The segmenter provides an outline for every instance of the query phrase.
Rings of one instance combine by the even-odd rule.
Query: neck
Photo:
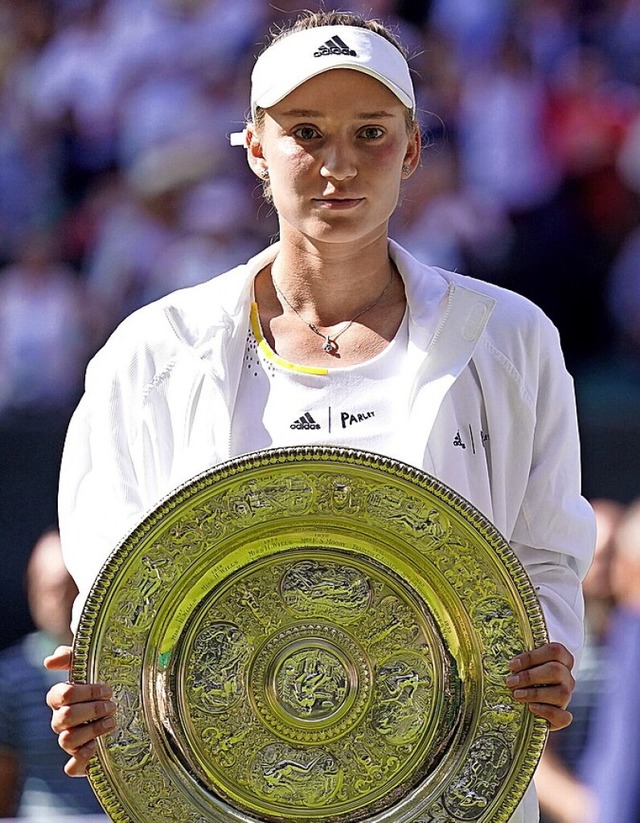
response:
[[[312,322],[325,326],[330,326],[347,320],[379,296],[391,278],[394,268],[388,254],[387,240],[386,236],[357,249],[345,248],[335,244],[316,245],[303,247],[283,243],[271,267],[270,277],[277,288],[293,306]]]
[[[355,253],[334,247],[327,253],[307,249],[301,250],[286,244],[281,247],[272,265],[262,270],[254,281],[255,293],[262,329],[271,348],[286,360],[300,365],[313,366],[356,365],[380,353],[396,333],[404,314],[405,300],[403,283],[388,255],[386,236],[383,242],[375,242]]]

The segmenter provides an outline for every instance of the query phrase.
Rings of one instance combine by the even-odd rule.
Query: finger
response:
[[[57,647],[55,651],[44,659],[43,666],[49,670],[70,670],[72,663],[72,647],[64,645]]]
[[[552,661],[556,661],[571,670],[574,664],[574,657],[563,644],[557,643],[547,643],[533,650],[523,652],[512,659],[509,663],[509,667],[512,672],[519,672]]]
[[[561,663],[553,661],[509,675],[506,680],[506,685],[511,689],[526,687],[544,685],[561,685],[572,692],[575,686],[575,681],[569,669]]]
[[[92,722],[66,729],[59,734],[58,738],[58,742],[61,748],[70,755],[77,756],[78,752],[86,747],[86,745],[100,736],[112,732],[115,728],[116,722],[114,716],[109,716],[102,719]]]
[[[46,700],[48,706],[53,710],[57,710],[63,707],[81,703],[87,703],[92,701],[109,700],[112,696],[112,691],[108,685],[102,683],[82,684],[58,683],[51,687],[47,693]]]
[[[97,749],[96,741],[92,740],[76,752],[74,754],[65,765],[64,770],[67,775],[71,777],[85,777],[88,764],[91,759],[95,754]]]
[[[548,705],[565,710],[568,705],[571,697],[571,691],[562,685],[555,686],[548,686],[534,687],[526,689],[518,689],[513,692],[513,696],[516,701],[526,703],[536,703]]]
[[[528,706],[529,710],[535,715],[545,719],[549,722],[549,727],[551,731],[556,731],[568,727],[571,723],[573,719],[573,715],[569,711],[544,703],[530,703]]]
[[[63,706],[59,709],[54,711],[51,722],[52,729],[59,734],[65,731],[80,727],[111,716],[116,713],[116,705],[111,701],[97,701]],[[83,741],[76,744],[77,748],[87,741]]]

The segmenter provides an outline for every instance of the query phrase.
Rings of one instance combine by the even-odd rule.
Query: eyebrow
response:
[[[281,112],[282,116],[301,117],[308,117],[312,118],[325,116],[323,112],[315,110],[305,109],[291,109]],[[390,118],[394,116],[392,113],[382,110],[377,111],[367,112],[360,112],[355,114],[355,119],[360,119],[364,120],[371,119],[377,119]]]

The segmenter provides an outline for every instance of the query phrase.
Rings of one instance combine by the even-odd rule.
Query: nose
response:
[[[327,179],[333,179],[341,181],[353,178],[357,173],[357,167],[354,155],[351,149],[340,142],[333,142],[326,146],[323,154],[320,175]]]

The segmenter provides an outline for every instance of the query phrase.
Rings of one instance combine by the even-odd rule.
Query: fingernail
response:
[[[112,696],[112,692],[111,688],[107,685],[103,684],[100,688],[99,694],[101,699],[110,699]]]
[[[525,689],[518,689],[513,692],[513,695],[514,699],[521,699],[525,697],[527,693]]]
[[[506,680],[506,685],[509,687],[517,686],[520,681],[520,676],[516,674],[512,675],[510,675]]]
[[[104,718],[102,722],[103,726],[104,729],[109,730],[115,728],[116,722],[114,716],[109,716],[111,717]]]
[[[111,701],[107,701],[103,703],[102,714],[105,715],[113,714],[116,710],[116,704]]]

